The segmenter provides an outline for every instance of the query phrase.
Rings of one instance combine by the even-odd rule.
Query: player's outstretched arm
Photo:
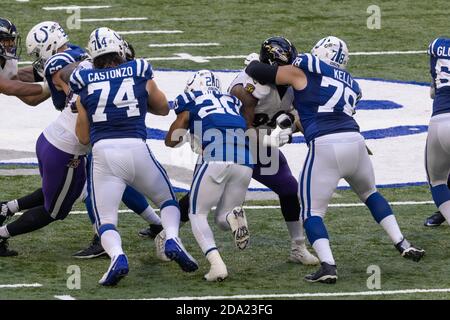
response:
[[[307,83],[307,79],[305,73],[300,69],[292,65],[278,66],[265,64],[257,61],[254,61],[249,64],[245,70],[247,74],[262,84],[270,83],[280,85],[290,85],[297,90],[302,90],[306,87]]]
[[[79,97],[76,102],[77,111],[78,115],[77,114],[76,130],[76,134],[80,143],[84,145],[86,145],[90,143],[90,133],[89,122],[86,110],[80,101]]]
[[[150,113],[163,116],[168,115],[169,111],[169,107],[167,99],[165,95],[158,87],[154,80],[148,80],[146,87],[148,94],[148,107],[147,109]]]
[[[177,115],[176,120],[172,124],[165,138],[165,145],[169,147],[175,147],[180,144],[187,140],[188,135],[187,130],[189,126],[189,111],[183,111]]]
[[[43,92],[43,87],[39,84],[31,83],[27,83],[17,80],[12,80],[0,78],[0,93],[12,96],[18,96],[16,97],[23,96],[38,95]]]

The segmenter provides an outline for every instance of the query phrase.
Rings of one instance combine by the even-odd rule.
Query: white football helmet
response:
[[[113,30],[106,27],[102,27],[94,30],[91,34],[89,39],[88,48],[87,48],[92,59],[94,59],[100,56],[110,53],[118,53],[122,58],[126,59],[126,47],[122,38],[118,33]]]
[[[346,69],[349,59],[349,52],[346,43],[342,40],[336,37],[332,36],[328,36],[318,41],[311,51],[312,54],[328,64],[341,69]]]
[[[32,55],[35,59],[33,66],[41,75],[43,74],[45,62],[51,57],[56,54],[58,49],[62,47],[69,42],[69,39],[63,28],[56,22],[50,21],[45,21],[34,26],[29,32],[26,39],[26,47],[28,55]]]
[[[214,75],[214,73],[209,70],[199,70],[191,76],[187,82],[186,88],[185,88],[184,92],[201,91],[203,92],[208,91],[217,91],[221,92],[221,84],[219,78]]]

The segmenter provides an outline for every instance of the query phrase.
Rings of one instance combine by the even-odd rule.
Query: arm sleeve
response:
[[[278,68],[278,66],[273,66],[263,63],[257,61],[253,61],[246,67],[245,71],[248,75],[256,80],[260,83],[262,84],[266,84],[270,83],[275,84],[276,76]]]

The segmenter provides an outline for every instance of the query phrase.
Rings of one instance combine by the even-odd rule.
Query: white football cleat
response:
[[[170,262],[171,260],[166,256],[165,251],[165,243],[166,237],[165,230],[163,230],[158,234],[157,234],[154,240],[156,251],[156,255],[159,260],[166,262]]]
[[[249,234],[248,225],[245,213],[242,207],[235,207],[231,212],[227,214],[226,219],[231,229],[234,236],[236,246],[242,250],[246,248],[248,244],[250,235]]]
[[[291,251],[288,260],[295,263],[300,263],[304,265],[315,265],[319,264],[319,259],[309,252],[306,246],[304,241],[293,240],[291,243]]]
[[[228,274],[226,266],[221,257],[217,249],[212,251],[207,254],[207,258],[211,265],[210,268],[209,272],[202,277],[207,281],[213,282],[216,281],[220,282],[224,280],[224,279],[228,277]]]

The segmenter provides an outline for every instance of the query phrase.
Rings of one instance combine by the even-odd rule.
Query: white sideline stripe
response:
[[[37,283],[34,283],[30,284],[0,284],[0,288],[17,288],[34,287],[42,287],[42,284]]]
[[[419,205],[434,204],[434,202],[432,201],[405,201],[403,202],[390,202],[389,204],[394,206],[397,205]],[[281,207],[278,205],[264,206],[260,206],[257,205],[253,206],[245,206],[242,208],[251,210],[268,209],[278,209]],[[366,205],[362,203],[341,203],[339,204],[330,204],[329,207],[362,207]],[[71,211],[71,214],[85,214],[88,212],[86,211]],[[128,209],[124,209],[122,210],[118,210],[119,213],[127,213],[132,212],[132,211]],[[159,211],[159,209],[154,209],[155,211]],[[21,213],[16,213],[19,214]]]
[[[136,299],[139,300],[213,300],[236,299],[254,299],[277,298],[298,298],[321,297],[335,297],[358,296],[369,296],[392,295],[404,294],[425,293],[450,293],[450,288],[445,288],[443,289],[413,289],[397,290],[375,291],[347,292],[323,293],[303,293],[281,294],[258,294],[244,295],[222,296],[208,296],[186,297],[164,298],[142,299]]]
[[[69,295],[54,295],[55,298],[61,300],[76,300],[75,298]]]
[[[219,43],[168,43],[164,44],[149,44],[148,47],[189,47],[208,46],[218,46],[221,44]]]
[[[117,31],[117,33],[121,35],[138,34],[169,34],[178,33],[182,33],[185,31],[179,30],[133,30],[129,31]]]
[[[248,57],[245,55],[231,55],[227,56],[189,56],[195,58],[211,60],[220,59],[242,59]],[[152,61],[156,61],[177,60],[192,60],[192,59],[184,55],[183,56],[169,57],[158,57],[148,58],[145,60]]]
[[[69,6],[65,6],[47,7],[42,7],[42,9],[47,11],[58,10],[62,10],[81,9],[97,9],[110,8],[112,7],[108,5],[92,6],[83,6],[71,5]]]
[[[350,55],[356,55],[354,56],[363,55],[363,56],[366,55],[366,56],[373,55],[395,55],[414,54],[424,54],[428,52],[424,50],[419,50],[417,51],[389,51],[361,52],[350,52]]]
[[[77,21],[84,22],[94,22],[113,21],[133,21],[144,20],[148,20],[148,18],[146,17],[132,17],[122,18],[116,17],[113,17],[109,18],[93,18],[81,19],[77,19]]]

